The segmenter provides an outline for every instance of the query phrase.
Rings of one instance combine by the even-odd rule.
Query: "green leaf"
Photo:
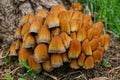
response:
[[[104,59],[102,65],[107,68],[110,67],[111,67],[111,65],[108,59]]]
[[[3,61],[3,63],[5,66],[9,66],[8,65],[10,62],[11,58],[9,57],[5,58]]]
[[[120,7],[117,5],[120,5],[120,4],[119,0],[77,0],[85,7],[87,4],[90,9],[93,15],[96,15],[96,17],[94,17],[94,22],[103,21],[104,21],[105,25],[105,31],[107,31],[109,29],[114,32],[115,36],[115,37],[120,38]],[[86,12],[85,9],[84,12]],[[96,14],[97,12],[97,16]]]
[[[23,67],[24,67],[30,71],[32,70],[28,64],[24,61],[19,59],[20,65],[21,63]]]
[[[17,80],[27,80],[24,78],[20,78]]]
[[[24,75],[29,75],[33,77],[34,78],[36,78],[37,75],[30,67],[25,61],[19,59],[20,64],[27,69],[27,72],[23,75],[26,76]]]
[[[7,80],[13,80],[13,78],[8,72],[6,75]]]

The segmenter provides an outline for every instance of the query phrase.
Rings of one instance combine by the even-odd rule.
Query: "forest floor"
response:
[[[4,55],[8,52],[10,44],[9,45],[8,42],[10,43],[13,38],[13,36],[11,40],[11,36],[13,33],[13,31],[17,26],[19,20],[18,20],[21,16],[21,14],[22,10],[19,10],[20,6],[23,6],[22,3],[27,3],[27,1],[31,1],[31,3],[35,5],[31,6],[35,8],[36,8],[36,5],[38,8],[37,4],[39,0],[1,0],[0,3],[0,31],[3,31],[1,32],[0,33],[0,80],[11,80],[11,76],[13,79],[14,80],[18,80],[18,78],[25,78],[27,80],[64,80],[120,80],[120,40],[116,39],[111,33],[111,42],[109,48],[105,53],[102,61],[100,65],[95,66],[93,69],[87,70],[83,69],[83,68],[76,70],[71,69],[67,63],[62,66],[59,68],[55,69],[51,72],[47,73],[48,72],[40,71],[42,72],[36,75],[35,74],[33,75],[26,73],[27,71],[26,69],[22,67],[23,68],[19,67],[18,57],[11,57]],[[66,1],[60,0],[55,0],[58,1],[63,1],[67,8],[71,7],[70,6],[70,2],[65,2],[70,0],[64,0]],[[5,43],[2,43],[2,38],[3,39],[7,39],[7,42],[3,41]],[[25,10],[26,12],[26,9],[29,10],[28,8],[25,8]],[[1,37],[1,35],[4,36],[6,37]],[[24,11],[24,7],[23,7],[23,11]],[[45,0],[40,0],[42,1],[44,1]],[[9,73],[10,75],[6,74]],[[22,1],[24,2],[19,2]],[[7,27],[10,26],[12,27]],[[24,79],[20,79],[22,80]]]
[[[115,38],[115,37],[111,35],[111,43],[108,51],[105,52],[103,60],[101,65],[99,65],[95,66],[95,68],[90,70],[86,70],[81,68],[82,69],[74,70],[67,66],[70,64],[65,64],[65,65],[57,69],[55,69],[51,72],[48,73],[43,71],[40,73],[34,76],[36,78],[32,78],[34,77],[28,74],[24,75],[23,75],[26,71],[26,69],[24,68],[20,68],[19,69],[18,64],[19,66],[18,61],[16,57],[6,57],[6,56],[2,59],[0,59],[0,80],[6,80],[6,73],[10,73],[13,77],[14,79],[12,80],[18,80],[18,78],[22,77],[26,79],[27,80],[56,80],[54,79],[59,80],[120,80],[120,41]],[[9,48],[7,44],[2,44],[1,42],[0,47],[0,54],[4,53],[3,56],[6,53],[8,52],[8,48]],[[108,63],[110,63],[109,66],[104,67],[106,66],[104,65],[108,64]],[[103,65],[104,62],[109,62],[105,64]],[[0,56],[1,57],[2,55],[0,55]],[[109,61],[106,61],[107,60]]]

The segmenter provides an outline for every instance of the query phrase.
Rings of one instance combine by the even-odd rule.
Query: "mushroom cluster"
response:
[[[43,69],[44,70],[49,72],[50,71],[63,65],[63,63],[69,63],[69,66],[73,69],[78,69],[82,67],[85,69],[90,69],[94,68],[94,66],[100,63],[104,54],[104,52],[109,49],[108,48],[110,43],[110,36],[107,34],[103,34],[104,25],[102,22],[98,22],[94,23],[91,16],[82,12],[83,11],[83,7],[78,3],[73,3],[71,9],[67,10],[63,5],[53,6],[50,10],[49,12],[45,11],[44,9],[40,9],[37,13],[34,14],[30,13],[22,17],[19,23],[19,27],[17,28],[14,36],[15,36],[16,41],[12,43],[9,50],[10,50],[9,56],[18,56],[18,59],[22,60],[28,63],[29,65],[34,71],[39,72]]]

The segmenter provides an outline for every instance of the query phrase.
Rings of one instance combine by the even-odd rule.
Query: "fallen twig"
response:
[[[120,69],[120,66],[113,68],[108,72],[108,74],[112,72],[117,69]]]
[[[120,68],[120,66],[113,68],[108,72],[108,74],[114,71],[115,70]]]
[[[111,76],[111,80],[113,80],[117,74],[118,71],[119,73],[118,69],[120,69],[120,66],[113,68],[106,74],[109,76],[110,76],[110,73],[115,73]],[[116,70],[117,70],[117,71],[116,72]]]
[[[43,72],[43,74],[55,80],[57,80],[59,79],[55,76],[49,74],[45,72]]]
[[[120,58],[116,57],[118,58],[109,58],[112,60],[120,60]]]
[[[85,75],[81,73],[82,74],[78,76],[73,79],[80,79],[82,77],[85,79],[83,80],[87,80],[86,76]]]
[[[61,80],[65,77],[69,75],[75,74],[76,73],[80,73],[84,76],[85,80],[87,80],[87,79],[84,74],[83,75],[81,71],[75,71],[77,72],[72,72],[62,76],[63,77],[58,78],[58,80]]]
[[[15,73],[18,69],[22,68],[22,66],[18,66],[18,67],[14,69],[9,73],[13,75],[14,73],[15,75]]]
[[[112,34],[114,33],[110,30],[107,30],[108,33]]]
[[[7,57],[9,53],[9,50],[3,57],[3,52],[4,54],[3,49],[0,54],[0,59],[3,59]]]

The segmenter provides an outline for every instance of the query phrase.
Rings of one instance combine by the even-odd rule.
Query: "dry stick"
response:
[[[2,52],[0,54],[0,59],[3,59],[7,57],[9,53],[9,51],[4,55],[6,56],[2,56],[3,54],[3,49]]]
[[[114,71],[120,68],[120,66],[113,68],[107,73],[108,77],[111,72],[116,72]],[[114,78],[112,76],[112,79],[111,80]],[[114,73],[114,75],[115,75],[115,74]]]
[[[82,77],[86,80],[87,80],[87,79],[83,73],[80,73],[82,74],[78,76],[73,79],[80,79],[80,77]]]
[[[59,79],[55,76],[49,74],[45,72],[43,72],[44,75],[49,77],[55,80],[57,80]]]
[[[118,58],[111,58],[111,60],[120,60],[120,58],[116,57]]]
[[[116,78],[120,77],[120,72],[119,74],[120,70],[119,68],[118,68],[115,73],[112,79],[113,80],[118,79]]]
[[[108,72],[108,74],[115,70],[120,68],[120,66],[116,67],[112,69]]]
[[[58,78],[58,80],[60,80],[65,77],[69,75],[71,75],[77,73],[81,73],[82,75],[82,72],[80,71],[75,71],[77,72],[72,72],[62,76],[63,77]],[[84,77],[86,80],[88,79],[84,76]]]
[[[14,69],[9,73],[13,75],[14,73],[15,75],[15,73],[18,69],[23,68],[22,66],[18,66],[18,67]]]
[[[23,67],[21,66],[18,67],[9,72],[9,74],[13,74],[11,75],[15,74],[15,72],[19,69]],[[5,76],[7,73],[1,73]],[[0,80],[1,80],[1,79],[0,78]]]
[[[113,34],[113,31],[107,30],[108,33]]]

